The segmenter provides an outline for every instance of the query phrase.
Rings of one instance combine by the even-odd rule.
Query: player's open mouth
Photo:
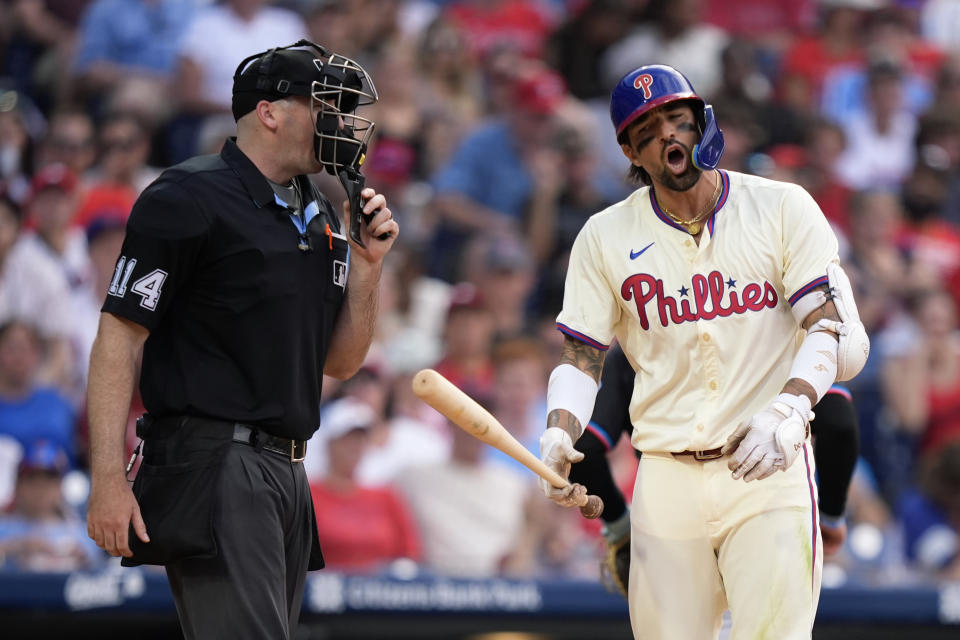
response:
[[[665,163],[669,169],[678,174],[686,170],[686,153],[682,146],[675,144],[668,147],[665,154]]]

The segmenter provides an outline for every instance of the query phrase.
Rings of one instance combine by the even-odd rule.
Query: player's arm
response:
[[[606,352],[569,337],[565,337],[559,366],[552,373],[550,383],[555,386],[557,394],[569,389],[575,397],[567,404],[568,408],[561,406],[552,409],[548,408],[548,426],[559,427],[566,431],[574,441],[579,438],[592,413],[601,376]],[[582,381],[588,389],[592,389],[592,394],[581,393],[575,386]],[[559,401],[559,397],[555,393],[555,399]],[[577,404],[577,400],[584,401]],[[587,376],[592,382],[587,381]]]
[[[621,309],[617,294],[608,277],[602,240],[607,234],[598,229],[597,217],[593,217],[586,222],[572,246],[565,282],[563,307],[557,319],[557,327],[564,335],[560,363],[550,374],[547,397],[547,428],[540,440],[541,460],[564,478],[568,476],[571,463],[581,460],[584,455],[574,449],[573,444],[579,439],[593,412],[606,353],[614,337],[614,328],[619,324]],[[540,483],[546,496],[565,507],[580,503],[587,490],[583,486],[575,483],[560,491],[545,482]]]
[[[809,375],[804,375],[793,367],[791,371],[791,376],[782,389],[782,393],[806,397],[810,402],[811,406],[816,405],[822,395],[815,387],[816,381],[812,382],[807,379],[816,377]],[[820,285],[815,291],[828,299],[823,304],[810,312],[802,322],[801,327],[809,333],[811,327],[823,320],[841,322],[840,318],[835,305],[829,297],[829,289],[827,285]],[[819,367],[826,367],[826,375],[822,376],[824,380],[836,375],[835,360],[826,357],[826,361],[822,360],[811,367],[815,371],[823,371]],[[833,353],[836,348],[832,345],[815,343],[812,349],[815,353],[817,347],[823,348],[825,352]],[[831,333],[824,333],[823,339],[838,342],[837,336]]]
[[[816,419],[811,422],[819,488],[820,527],[826,555],[837,551],[846,537],[845,512],[848,491],[856,464],[859,450],[859,434],[856,413],[847,390],[835,384],[815,407]]]
[[[575,442],[575,448],[585,455],[583,460],[571,466],[570,481],[586,486],[589,495],[596,495],[602,499],[605,505],[602,517],[606,525],[616,522],[626,515],[627,507],[622,493],[614,481],[607,456],[619,441],[622,434],[632,431],[629,409],[635,375],[634,370],[619,346],[613,346],[609,351],[604,363],[600,384],[591,418],[580,438]]]
[[[830,263],[827,268],[828,283],[819,285],[795,304],[792,311],[807,334],[794,360],[784,392],[808,398],[811,407],[819,402],[835,382],[850,380],[860,372],[865,364],[869,353],[869,339],[860,319],[849,280],[839,263]]]
[[[733,453],[728,463],[734,478],[761,479],[780,469],[786,469],[794,462],[807,435],[812,406],[818,402],[835,381],[849,380],[863,368],[869,349],[869,341],[859,317],[849,280],[838,262],[838,242],[828,222],[814,199],[801,187],[792,184],[782,190],[778,213],[779,233],[771,241],[778,244],[784,298],[788,301],[798,327],[807,331],[792,363],[787,382],[771,404],[737,429],[724,446],[724,453]]]
[[[827,266],[827,284],[817,285],[797,301],[791,309],[806,335],[793,362],[788,379],[781,392],[770,406],[734,432],[724,447],[726,453],[734,453],[728,464],[735,478],[743,477],[748,481],[767,477],[778,469],[786,469],[793,463],[806,436],[813,414],[811,410],[823,397],[834,382],[849,380],[862,370],[869,353],[869,340],[858,313],[849,281],[840,265],[834,262]]]
[[[551,373],[548,384],[547,405],[547,428],[540,440],[541,459],[562,477],[567,478],[572,463],[582,460],[583,454],[575,450],[573,443],[579,439],[593,411],[606,352],[581,341],[565,336],[560,364]],[[548,498],[564,506],[574,506],[580,503],[587,492],[582,485],[572,483],[560,490],[541,479],[540,484]]]

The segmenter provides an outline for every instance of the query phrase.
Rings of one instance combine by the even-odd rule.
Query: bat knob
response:
[[[597,496],[589,495],[587,499],[586,503],[580,507],[580,511],[583,516],[588,519],[596,519],[602,514],[604,507],[602,499]]]

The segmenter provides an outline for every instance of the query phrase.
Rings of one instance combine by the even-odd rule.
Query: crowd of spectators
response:
[[[373,74],[382,100],[367,114],[378,124],[364,169],[370,183],[386,194],[403,231],[385,269],[376,338],[368,362],[350,382],[325,381],[325,415],[307,461],[329,567],[372,572],[400,561],[440,574],[597,577],[598,526],[541,498],[530,473],[455,429],[410,393],[410,376],[424,366],[435,367],[484,404],[532,450],[543,427],[546,377],[562,343],[555,327],[569,248],[585,219],[633,190],[607,116],[609,90],[622,73],[645,63],[668,63],[681,70],[713,106],[727,143],[720,167],[798,183],[813,195],[835,229],[874,349],[864,372],[849,385],[860,421],[861,455],[848,503],[848,542],[825,570],[825,584],[960,578],[960,38],[960,2],[948,0],[289,0],[0,0],[0,568],[65,571],[107,562],[84,538],[82,479],[87,459],[84,395],[87,361],[103,298],[111,284],[126,217],[137,196],[162,169],[198,153],[216,153],[235,127],[229,109],[233,68],[249,54],[306,37],[360,62]],[[618,482],[629,490],[637,462],[625,444],[610,452]],[[327,176],[316,177],[334,201],[342,189]],[[130,426],[143,409],[134,401]]]

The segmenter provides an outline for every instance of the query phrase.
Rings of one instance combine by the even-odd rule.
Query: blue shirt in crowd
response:
[[[514,137],[503,120],[495,120],[477,129],[462,142],[448,165],[439,171],[434,180],[434,188],[438,194],[454,192],[464,195],[482,205],[505,214],[518,221],[523,220],[533,188],[533,181],[516,148]]]
[[[75,67],[82,72],[95,62],[105,61],[124,66],[145,69],[164,75],[171,75],[175,68],[181,40],[196,12],[197,0],[97,0],[89,8],[82,21],[79,31],[79,49]]]
[[[905,491],[897,507],[897,517],[903,524],[905,550],[907,559],[929,570],[938,570],[946,568],[960,554],[960,535],[950,524],[942,509],[917,490],[912,489]]]
[[[61,447],[70,454],[70,461],[73,466],[75,414],[74,409],[59,392],[51,388],[42,388],[34,390],[27,398],[13,400],[0,397],[0,435],[7,435],[16,439],[24,448],[39,440],[47,440]]]

